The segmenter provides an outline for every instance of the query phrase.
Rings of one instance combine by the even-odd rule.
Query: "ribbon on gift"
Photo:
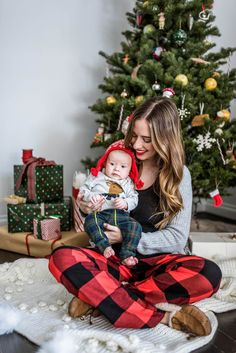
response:
[[[26,164],[23,165],[22,170],[16,182],[16,190],[18,191],[22,183],[24,178],[27,177],[27,189],[28,199],[31,200],[36,201],[36,187],[35,189],[36,183],[36,177],[35,170],[37,166],[53,166],[57,164],[53,161],[48,161],[45,159],[40,157],[36,158],[37,157],[33,157],[28,160]]]
[[[31,237],[34,238],[33,235],[33,233],[29,233],[27,234],[26,235],[25,239],[25,243],[27,250],[28,256],[32,256],[30,250],[29,238]],[[48,242],[51,242],[51,246],[50,247],[52,252],[54,250],[54,246],[56,242],[62,239],[62,235],[58,230],[58,237],[53,240],[48,240]],[[64,242],[63,244],[62,242],[61,245],[65,246]]]

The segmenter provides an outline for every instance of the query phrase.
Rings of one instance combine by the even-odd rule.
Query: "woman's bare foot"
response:
[[[103,256],[104,254],[104,257],[108,258],[115,255],[115,253],[111,246],[107,247],[104,251]]]
[[[184,332],[189,333],[195,336],[208,336],[211,332],[211,324],[208,318],[205,313],[200,310],[200,309],[193,305],[184,305],[179,311],[171,312],[166,312],[161,322],[162,323],[170,326],[177,330]]]
[[[131,256],[127,258],[122,261],[122,264],[126,265],[127,267],[131,267],[135,266],[138,262],[138,259],[136,257],[132,256]]]

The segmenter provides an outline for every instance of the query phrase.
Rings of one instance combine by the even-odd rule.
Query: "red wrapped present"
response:
[[[53,217],[53,216],[49,218],[44,216],[39,216],[36,218],[34,218],[33,223],[33,229],[34,237],[40,239],[45,240],[60,239],[61,235],[60,228],[60,220],[57,216]]]

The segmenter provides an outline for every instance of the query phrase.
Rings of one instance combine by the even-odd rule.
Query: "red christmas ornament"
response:
[[[160,47],[156,47],[153,52],[153,58],[158,61],[159,61],[161,57],[161,53],[163,52],[163,48],[159,46]]]
[[[223,200],[222,197],[221,197],[218,189],[215,189],[215,190],[209,193],[212,198],[214,201],[214,207],[219,207],[223,204]]]
[[[175,95],[175,92],[172,88],[168,87],[164,89],[163,88],[162,95],[164,97],[170,98]]]
[[[136,23],[139,27],[142,23],[143,19],[143,13],[141,12],[137,12],[136,19]]]

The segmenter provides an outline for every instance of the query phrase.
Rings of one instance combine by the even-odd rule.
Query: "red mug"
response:
[[[33,149],[23,149],[22,152],[22,160],[24,164],[27,163],[28,160],[33,157]]]

